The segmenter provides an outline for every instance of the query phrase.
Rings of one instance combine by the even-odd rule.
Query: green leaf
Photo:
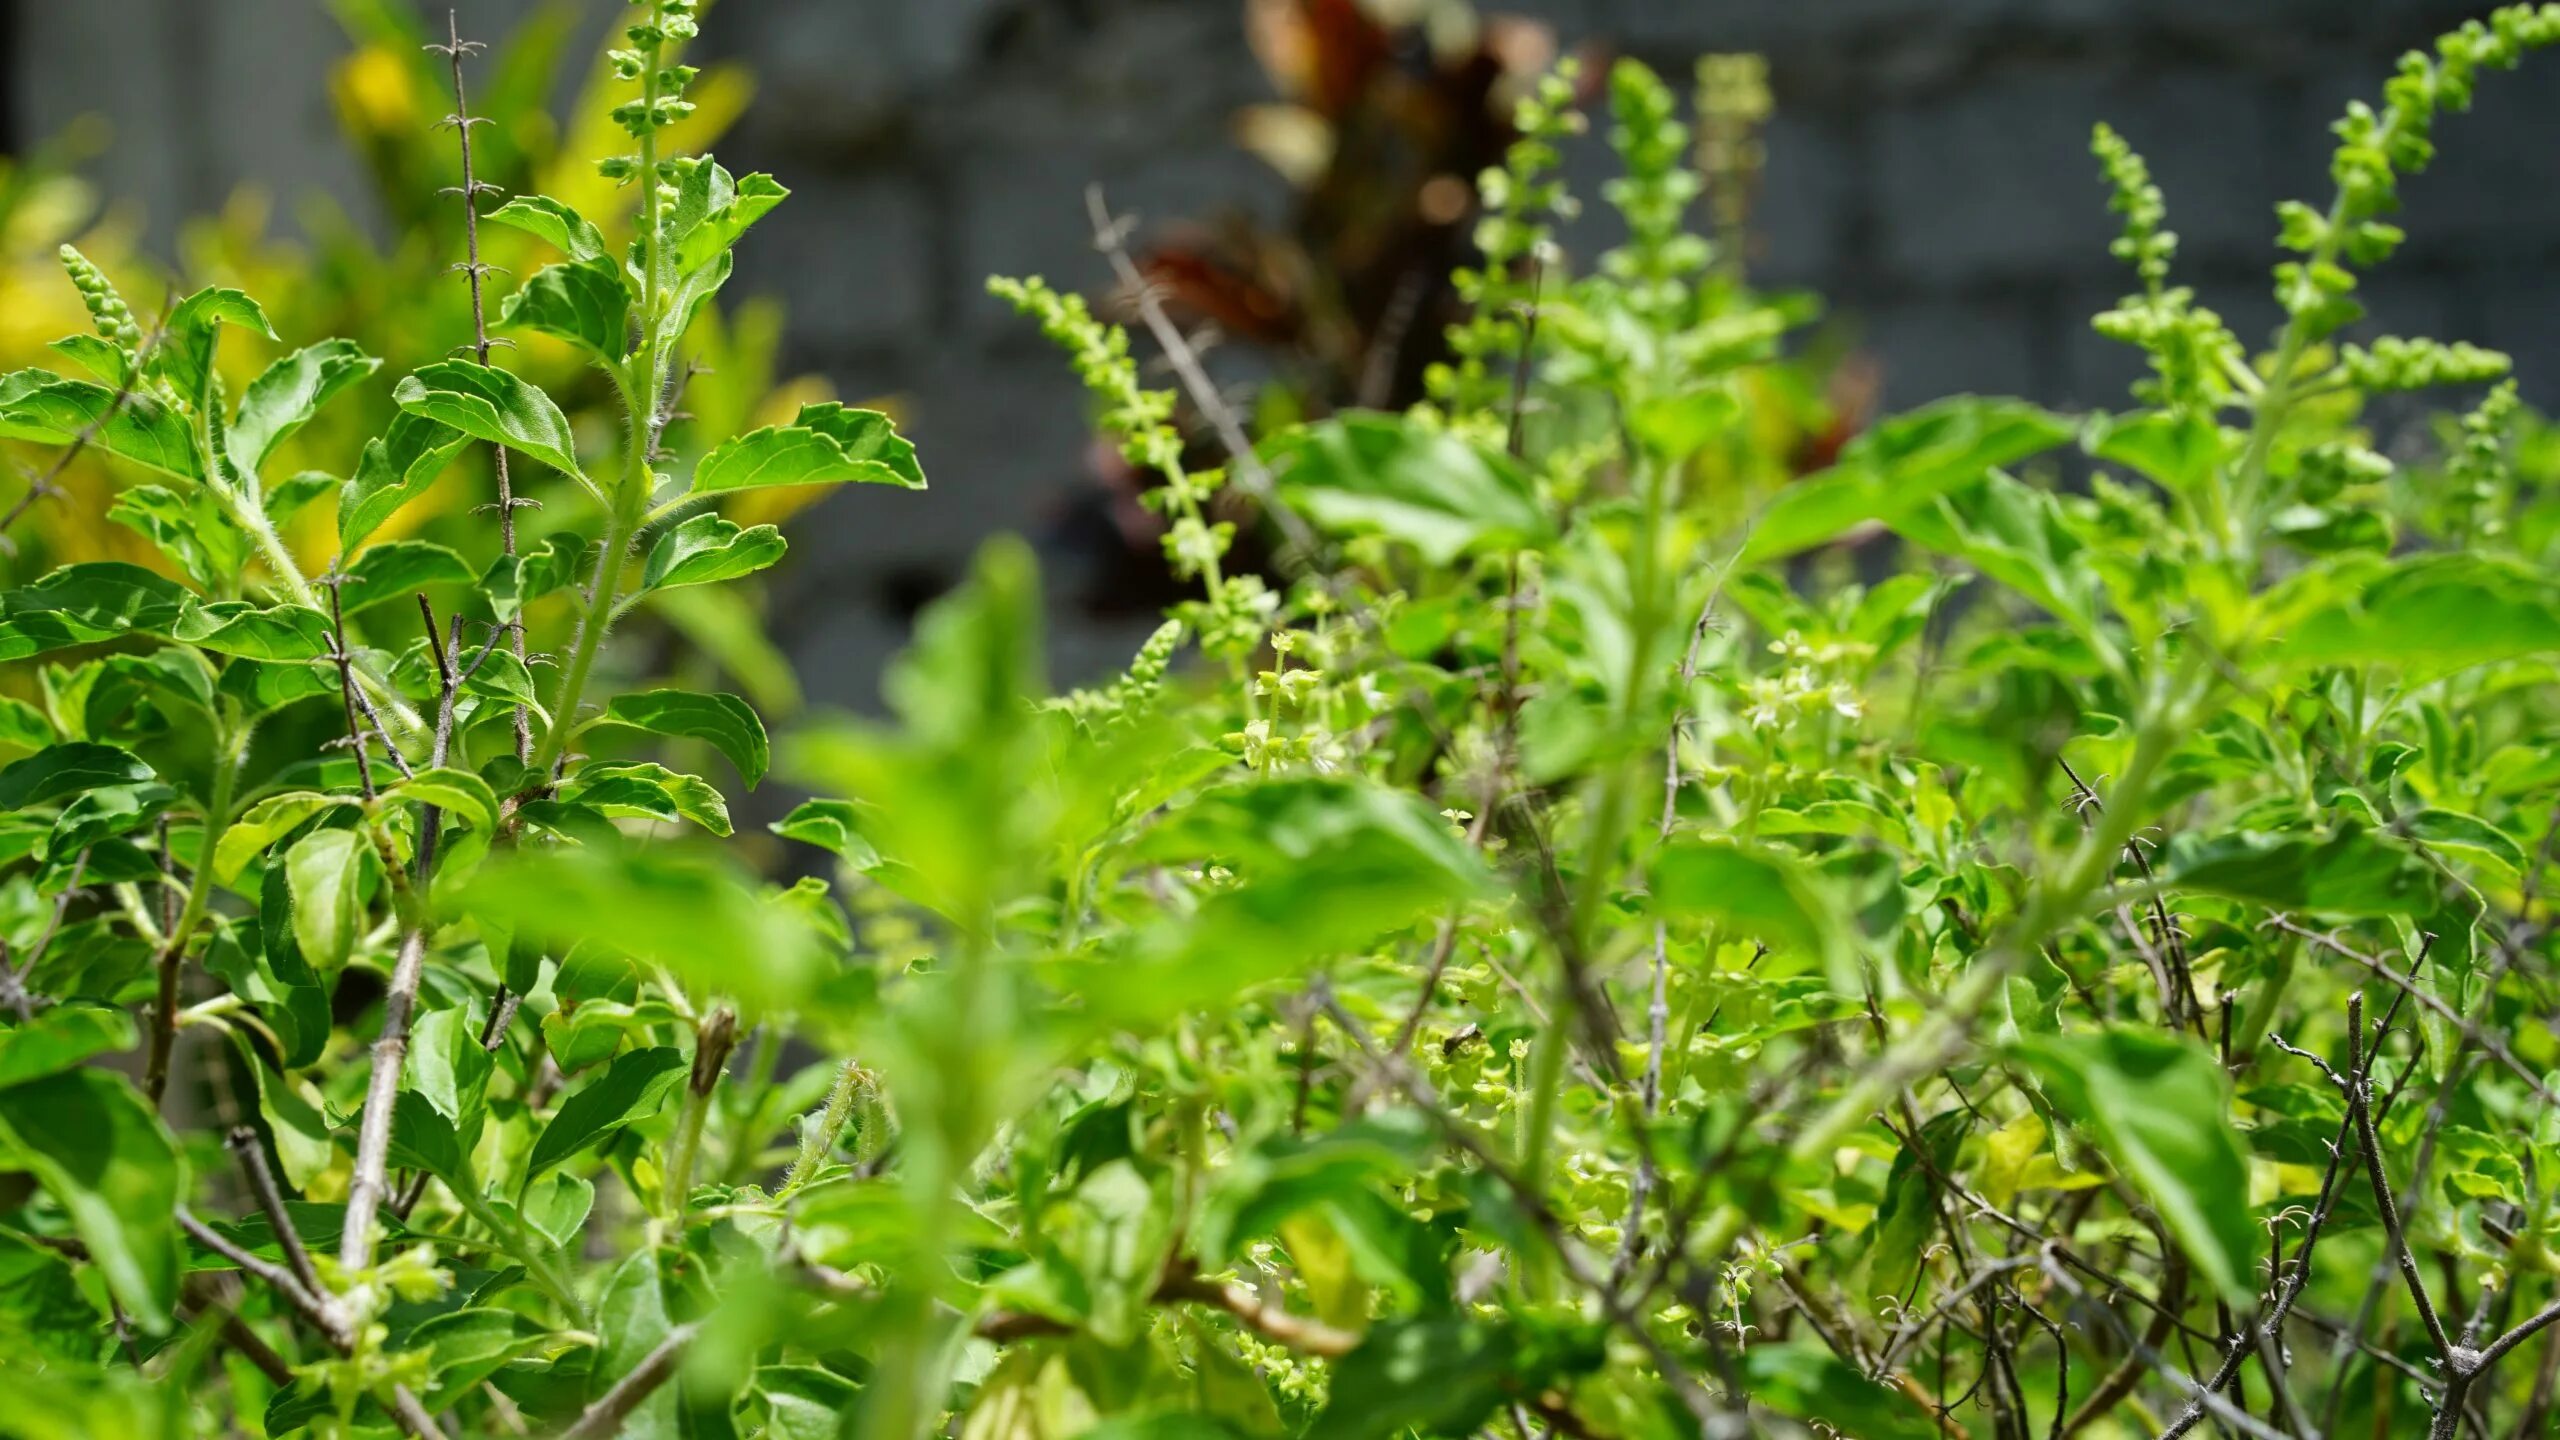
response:
[[[752,790],[769,769],[770,747],[766,730],[753,708],[742,698],[726,694],[701,694],[669,689],[614,696],[606,712],[610,721],[658,734],[700,739],[716,747],[738,770]]]
[[[272,341],[277,337],[260,304],[240,290],[211,285],[186,297],[172,309],[166,321],[162,342],[151,356],[149,368],[167,377],[189,403],[204,406],[211,398],[215,356],[221,324],[233,324]]]
[[[643,1247],[614,1269],[596,1306],[601,1338],[591,1385],[598,1392],[635,1368],[673,1329],[656,1249]],[[684,1434],[679,1415],[679,1384],[659,1386],[615,1431],[620,1440],[677,1440]]]
[[[366,354],[353,341],[333,339],[299,350],[274,362],[246,388],[228,438],[232,463],[243,476],[256,477],[277,446],[310,421],[329,400],[375,372],[383,362]]]
[[[548,266],[537,272],[502,304],[500,326],[541,332],[580,348],[604,366],[618,364],[628,350],[633,296],[620,270],[610,262],[600,259]]]
[[[466,898],[474,913],[513,929],[519,945],[541,947],[558,956],[580,944],[696,977],[725,994],[786,1009],[804,999],[833,969],[804,914],[758,890],[751,879],[713,857],[661,843],[621,856],[588,849],[520,850],[495,856],[471,880]]]
[[[6,1348],[13,1363],[32,1359],[39,1368],[86,1365],[95,1361],[98,1332],[108,1321],[84,1290],[70,1263],[54,1251],[0,1232],[0,1336],[8,1337]]]
[[[214,847],[214,874],[226,884],[234,882],[252,858],[317,814],[345,803],[341,798],[308,790],[274,795],[255,803],[231,823]]]
[[[177,563],[187,579],[201,588],[212,589],[226,585],[245,565],[249,538],[222,512],[211,491],[198,487],[188,496],[159,485],[137,485],[118,493],[107,517],[144,535]]]
[[[2519,878],[2529,862],[2523,847],[2505,832],[2473,816],[2441,808],[2428,808],[2403,817],[2393,827],[2426,848],[2449,853],[2489,866],[2508,884]]]
[[[1883,1382],[1872,1379],[1822,1346],[1809,1343],[1755,1343],[1746,1347],[1741,1360],[1750,1400],[1792,1420],[1819,1424],[1836,1435],[1867,1440],[1933,1440],[1941,1433]]]
[[[2560,586],[2541,574],[2502,559],[2462,554],[2419,556],[2393,560],[2357,555],[2311,569],[2275,589],[2265,600],[2270,648],[2280,662],[2292,666],[2389,664],[2416,678],[2433,678],[2485,663],[2560,652]]]
[[[790,192],[767,174],[753,172],[736,180],[727,201],[681,234],[674,247],[673,264],[679,274],[696,270],[732,247],[745,231],[789,196]]]
[[[1091,1024],[1142,1028],[1194,1008],[1220,1003],[1247,987],[1286,976],[1315,960],[1367,947],[1386,934],[1487,892],[1491,879],[1477,854],[1417,797],[1362,781],[1310,777],[1242,784],[1214,790],[1169,815],[1137,848],[1144,858],[1226,864],[1241,883],[1210,895],[1188,919],[1168,919],[1140,937],[1135,955],[1064,963],[1055,977],[1060,992],[1076,996]]]
[[[788,547],[777,527],[767,524],[744,529],[714,513],[692,517],[664,535],[652,548],[644,568],[643,589],[654,590],[729,581],[767,568],[780,560]]]
[[[401,508],[424,493],[451,460],[471,439],[464,432],[423,415],[405,412],[395,417],[385,435],[367,443],[355,476],[341,489],[337,529],[342,549],[351,551]]]
[[[1384,1321],[1371,1330],[1362,1345],[1333,1365],[1327,1406],[1306,1433],[1306,1440],[1388,1440],[1411,1431],[1429,1437],[1468,1437],[1518,1391],[1537,1389],[1543,1378],[1526,1372],[1521,1338],[1509,1322],[1450,1316]]]
[[[1843,906],[1819,873],[1786,852],[1721,838],[1680,839],[1664,847],[1654,862],[1650,885],[1656,908],[1671,914],[1704,917],[1730,929],[1735,936],[1757,940],[1821,964],[1827,973],[1837,975],[1853,956],[1849,934],[1841,923]]]
[[[707,264],[683,275],[667,296],[668,310],[651,340],[662,347],[673,348],[687,333],[700,309],[710,301],[730,277],[734,267],[732,257],[724,252]]]
[[[1376,1114],[1311,1139],[1279,1135],[1238,1153],[1216,1175],[1201,1208],[1195,1240],[1204,1261],[1221,1264],[1237,1255],[1244,1245],[1275,1233],[1281,1223],[1310,1206],[1370,1196],[1374,1186],[1401,1182],[1418,1171],[1430,1153],[1434,1134],[1418,1112],[1402,1110]]]
[[[167,637],[195,602],[183,586],[142,568],[121,562],[89,562],[64,566],[49,573],[34,584],[0,594],[0,661],[23,659],[58,649],[136,635]]]
[[[756,1371],[752,1387],[766,1414],[764,1435],[769,1440],[839,1440],[843,1417],[855,1411],[860,1387],[832,1371],[813,1365],[762,1365]],[[1096,1432],[1089,1430],[1082,1433],[1090,1438]]]
[[[76,1067],[96,1055],[132,1050],[136,1043],[136,1030],[130,1014],[118,1008],[69,1002],[39,1011],[34,1017],[11,1028],[0,1028],[0,1088],[21,1084]]]
[[[848,483],[888,484],[919,490],[927,487],[910,443],[897,436],[887,415],[831,403],[804,405],[793,425],[765,427],[725,442],[708,453],[697,467],[692,488],[698,494],[764,487]]]
[[[346,614],[354,614],[384,603],[409,599],[415,592],[432,585],[469,584],[479,577],[472,567],[451,549],[425,540],[403,539],[376,545],[364,550],[347,569],[342,602]]]
[[[1965,560],[1987,577],[2041,606],[2094,644],[2105,644],[2096,620],[2100,590],[2097,572],[2083,554],[2084,547],[2065,523],[2055,497],[1995,471],[1899,515],[1891,522],[1897,533],[1924,547]]]
[[[600,230],[562,202],[540,194],[514,197],[497,210],[483,217],[486,221],[514,228],[539,237],[577,262],[609,260],[609,252]]]
[[[518,1209],[528,1224],[558,1247],[573,1248],[578,1244],[581,1231],[593,1207],[596,1189],[592,1182],[568,1172],[555,1170],[527,1188]]]
[[[1320,526],[1353,533],[1380,534],[1412,545],[1427,563],[1446,566],[1464,553],[1537,546],[1552,535],[1552,524],[1528,474],[1506,455],[1464,437],[1393,416],[1354,412],[1292,433],[1273,447],[1271,459],[1285,497]]]
[[[2349,825],[2326,837],[2304,833],[2233,832],[2201,839],[2175,838],[2161,879],[2169,888],[2205,891],[2285,911],[2372,916],[2431,914],[2438,905],[2445,882],[2420,857],[2376,833]]]
[[[2226,1298],[2242,1303],[2256,1294],[2255,1264],[2263,1246],[2250,1205],[2246,1153],[2231,1124],[2228,1078],[2212,1055],[2186,1039],[2152,1031],[2113,1027],[2095,1034],[2029,1036],[2018,1051],[2044,1082],[2046,1093],[2057,1109],[2086,1127],[2119,1170],[2150,1202],[2201,1275]]]
[[[856,802],[814,798],[795,807],[788,815],[768,826],[775,834],[828,850],[860,870],[879,864],[879,853],[861,833],[861,808]]]
[[[287,663],[323,659],[334,652],[330,619],[320,611],[289,602],[264,609],[246,601],[207,602],[190,610],[174,627],[171,637],[211,652],[257,661]]]
[[[341,688],[334,667],[318,662],[275,664],[237,660],[225,667],[217,685],[218,694],[241,705],[244,719],[255,720],[283,706],[324,695],[338,696]]]
[[[473,772],[447,767],[424,769],[390,786],[380,794],[384,803],[411,802],[439,807],[473,829],[485,833],[495,833],[501,803],[489,783]]]
[[[514,1361],[541,1353],[558,1344],[548,1326],[513,1311],[483,1305],[440,1313],[418,1324],[407,1336],[403,1351],[429,1354],[429,1383],[422,1399],[431,1410],[441,1410],[453,1404]]]
[[[358,830],[329,828],[308,833],[288,851],[285,860],[295,939],[305,959],[315,967],[329,971],[345,964],[363,933],[365,918],[363,884],[368,847]]]
[[[112,386],[120,386],[131,377],[130,357],[117,343],[95,334],[75,334],[47,342],[47,347],[80,365],[98,379]]]
[[[182,1262],[173,1215],[186,1191],[184,1166],[176,1145],[157,1114],[122,1074],[84,1066],[0,1090],[0,1134],[11,1142],[19,1159],[67,1213],[114,1296],[138,1325],[155,1335],[169,1328],[177,1297]]]
[[[407,1058],[407,1088],[425,1098],[444,1118],[458,1126],[477,1115],[487,1087],[495,1062],[480,1042],[479,1031],[467,1006],[454,1005],[419,1016],[413,1026]]]
[[[1706,386],[1674,395],[1659,396],[1635,407],[1628,416],[1628,428],[1636,440],[1663,460],[1680,461],[1697,454],[1707,443],[1728,430],[1743,413],[1731,391],[1720,386]]]
[[[568,778],[558,795],[561,800],[593,807],[609,815],[670,821],[688,820],[721,837],[733,833],[724,798],[706,781],[651,762],[587,762]]]
[[[157,777],[151,767],[132,754],[117,747],[87,742],[71,742],[51,747],[0,769],[0,812],[12,812],[59,801],[94,789],[145,783]]]
[[[535,601],[573,585],[584,561],[588,545],[581,536],[555,533],[546,543],[544,549],[531,555],[500,556],[492,562],[479,585],[498,623],[511,622]]]
[[[539,1135],[527,1160],[526,1180],[531,1180],[633,1122],[651,1116],[687,1073],[690,1064],[682,1052],[673,1047],[662,1046],[628,1052],[616,1058],[602,1076],[566,1098]]]
[[[0,697],[0,746],[11,746],[32,750],[52,745],[57,737],[52,725],[41,710],[25,701],[9,697]]]
[[[1755,524],[1742,552],[1744,561],[1777,559],[1827,542],[1866,522],[1890,523],[1944,493],[1981,478],[1990,471],[2060,445],[2075,433],[2071,422],[2023,402],[1955,397],[1882,423],[1851,443],[1835,468],[1790,484],[1771,501]]]
[[[305,471],[277,482],[267,490],[264,503],[271,524],[281,530],[311,504],[324,496],[340,491],[343,483],[335,476],[321,471]]]
[[[484,441],[502,445],[535,458],[593,489],[576,460],[574,437],[565,415],[545,392],[512,373],[462,360],[448,360],[427,365],[401,381],[393,396],[400,408]]]
[[[455,1123],[439,1112],[428,1096],[416,1090],[402,1090],[395,1100],[391,1132],[390,1159],[400,1167],[424,1170],[458,1187],[469,1185],[469,1155],[460,1138]]]
[[[98,426],[91,444],[100,450],[181,480],[202,481],[205,477],[191,428],[179,410],[148,394],[132,393],[118,406],[114,390],[94,382],[64,378],[42,370],[26,370],[0,377],[0,438],[64,446]]]
[[[2204,487],[2222,461],[2225,445],[2224,429],[2208,418],[2188,413],[2146,411],[2120,416],[2092,415],[2083,437],[2084,447],[2092,457],[2135,470],[2173,493],[2192,496]]]

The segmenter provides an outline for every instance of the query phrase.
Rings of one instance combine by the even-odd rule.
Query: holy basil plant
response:
[[[2126,138],[2094,137],[2131,292],[2095,324],[2149,365],[2123,409],[2082,415],[1964,396],[1797,444],[1828,385],[1809,298],[1761,292],[1744,263],[1767,91],[1754,61],[1705,61],[1691,105],[1642,64],[1552,75],[1520,100],[1428,401],[1407,413],[1239,414],[1097,204],[1097,242],[1182,391],[1151,390],[1132,338],[1079,295],[1027,277],[992,287],[1062,348],[1137,474],[1184,592],[1119,676],[1058,694],[1045,679],[1041,579],[1021,544],[990,545],[883,678],[884,713],[767,729],[747,700],[685,683],[695,658],[608,644],[618,620],[771,567],[785,549],[755,491],[924,480],[887,418],[823,402],[669,450],[700,318],[780,185],[676,153],[695,5],[651,0],[615,54],[637,220],[620,236],[543,197],[485,197],[462,129],[462,267],[483,325],[391,387],[398,416],[355,455],[305,453],[319,407],[386,377],[344,341],[288,349],[249,295],[208,287],[143,311],[76,253],[64,261],[97,326],[56,346],[70,371],[0,378],[0,434],[39,457],[34,505],[77,452],[108,457],[118,534],[0,593],[0,1334],[11,1434],[1070,1438],[1951,1437],[2545,1433],[2560,1389],[2560,968],[2549,918],[2560,738],[2560,435],[2526,410],[2498,354],[2371,332],[2358,281],[2403,243],[2396,193],[2479,82],[2560,39],[2560,6],[2513,6],[2449,34],[2336,124],[2331,197],[2276,208],[2278,331],[2252,344],[2179,284],[2165,199]],[[1600,94],[1624,241],[1578,268],[1560,247],[1563,154]],[[593,435],[491,348],[507,336],[590,361],[627,423]],[[557,258],[503,284],[478,257],[483,224],[524,230]],[[460,486],[495,500],[467,534],[419,534],[417,503]],[[739,837],[730,802],[772,776],[792,793]],[[2435,422],[2415,393],[2471,391]]]

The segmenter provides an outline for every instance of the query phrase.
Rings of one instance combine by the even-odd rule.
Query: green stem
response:
[[[584,605],[559,694],[532,765],[533,774],[546,777],[558,763],[576,726],[576,715],[611,618],[612,607],[626,570],[633,529],[625,505],[617,503],[609,514],[600,541],[597,571]],[[634,438],[638,466],[645,475],[645,438]]]
[[[696,1161],[709,1108],[709,1090],[688,1088],[685,1103],[675,1131],[670,1139],[662,1187],[661,1201],[669,1226],[680,1232],[685,1219]]]
[[[165,1091],[176,1030],[176,1003],[187,944],[208,912],[214,869],[214,850],[229,826],[240,758],[234,738],[223,733],[216,721],[216,763],[200,846],[180,914],[163,940],[158,967],[158,986],[152,1020],[151,1045],[146,1065],[145,1090],[156,1104]]]
[[[798,1154],[779,1193],[788,1195],[805,1186],[833,1148],[849,1117],[859,1088],[862,1073],[857,1061],[848,1058],[841,1064],[825,1105],[814,1127],[804,1128]]]
[[[465,1214],[489,1232],[496,1249],[524,1266],[529,1276],[558,1302],[579,1326],[587,1326],[592,1319],[566,1276],[559,1270],[550,1247],[535,1245],[510,1225],[469,1184],[449,1184],[448,1188]]]

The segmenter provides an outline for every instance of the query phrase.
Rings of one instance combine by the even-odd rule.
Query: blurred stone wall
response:
[[[748,61],[762,77],[759,103],[723,158],[782,175],[798,195],[751,237],[738,290],[778,292],[792,304],[794,358],[857,396],[900,395],[936,489],[916,505],[818,513],[803,524],[777,615],[819,698],[860,703],[916,603],[939,588],[989,530],[1052,528],[1083,473],[1084,405],[1064,367],[981,290],[988,272],[1042,272],[1064,285],[1100,282],[1083,217],[1083,187],[1099,180],[1119,209],[1156,217],[1283,206],[1279,182],[1228,143],[1230,115],[1267,94],[1232,0],[723,0],[710,18],[707,49]],[[2326,127],[2350,97],[2374,95],[2394,54],[2482,6],[2435,0],[1511,0],[1486,3],[1553,21],[1567,42],[1616,45],[1681,74],[1702,50],[1758,49],[1770,57],[1779,104],[1762,213],[1762,275],[1823,290],[1882,363],[1889,404],[1978,389],[2088,405],[2116,398],[2135,367],[2086,325],[2125,286],[2086,141],[2092,121],[2108,118],[2148,156],[2168,194],[2185,279],[2252,336],[2273,323],[2266,278],[2277,198],[2325,195]],[[108,115],[123,138],[96,168],[112,194],[142,200],[159,227],[251,180],[283,192],[346,181],[321,78],[340,42],[322,0],[17,0],[6,40],[8,140],[24,143],[87,111]],[[2513,349],[2544,405],[2560,390],[2560,57],[2489,82],[2476,112],[2444,124],[2442,163],[2410,187],[2412,244],[2368,289],[2378,325]],[[1144,624],[1059,615],[1060,668],[1081,673],[1118,663]],[[476,0],[461,7],[472,34],[499,35],[522,0]],[[1596,154],[1576,158],[1589,194],[1605,171]]]

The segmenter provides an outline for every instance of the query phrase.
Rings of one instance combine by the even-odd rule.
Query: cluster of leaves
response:
[[[214,356],[223,330],[270,330],[248,295],[201,289],[146,326],[94,266],[71,267],[100,324],[61,349],[95,376],[0,379],[0,435],[156,472],[133,513],[162,563],[72,562],[0,597],[0,659],[36,661],[3,719],[1,940],[0,1340],[24,1432],[753,1436],[1564,1436],[2539,1433],[2560,1355],[2551,856],[2560,466],[2504,385],[2445,427],[2436,458],[2378,453],[2360,416],[2375,393],[2499,379],[2503,359],[2431,340],[2349,339],[2357,271],[2388,254],[2392,190],[2479,75],[2560,40],[2560,6],[2511,8],[2449,36],[2341,122],[2333,204],[2282,209],[2284,327],[2259,352],[2178,288],[2166,202],[2120,136],[2096,137],[2139,288],[2098,323],[2153,362],[2132,409],[2077,417],[1968,397],[1881,422],[1818,474],[1784,483],[1752,404],[1807,309],[1751,288],[1723,223],[1693,235],[1694,161],[1756,166],[1757,71],[1710,64],[1694,109],[1634,62],[1607,77],[1626,243],[1577,275],[1551,241],[1573,76],[1532,95],[1488,216],[1471,320],[1425,407],[1293,426],[1200,472],[1124,334],[1038,280],[997,285],[1064,347],[1132,461],[1163,471],[1167,556],[1198,589],[1112,684],[1055,697],[1042,677],[1038,579],[1019,545],[992,545],[886,679],[890,715],[768,734],[743,698],[618,686],[605,639],[635,605],[771,565],[781,540],[722,511],[769,487],[923,481],[885,419],[821,403],[662,473],[657,442],[694,323],[780,186],[674,153],[694,6],[650,0],[614,56],[638,217],[625,245],[558,200],[515,198],[486,216],[558,251],[501,312],[584,353],[626,413],[620,449],[591,459],[545,389],[476,357],[416,365],[345,479],[269,477],[268,452],[376,365],[335,341],[285,355],[230,398]],[[472,552],[381,534],[473,446],[511,454],[563,524],[537,554],[493,518]],[[720,754],[750,787],[772,768],[817,794],[772,827],[832,873],[778,886],[733,859],[721,786],[620,747]],[[1283,576],[1238,569],[1215,504],[1231,485],[1289,536]],[[277,516],[335,497],[334,559],[305,570]],[[517,648],[537,607],[570,620],[553,654]]]

